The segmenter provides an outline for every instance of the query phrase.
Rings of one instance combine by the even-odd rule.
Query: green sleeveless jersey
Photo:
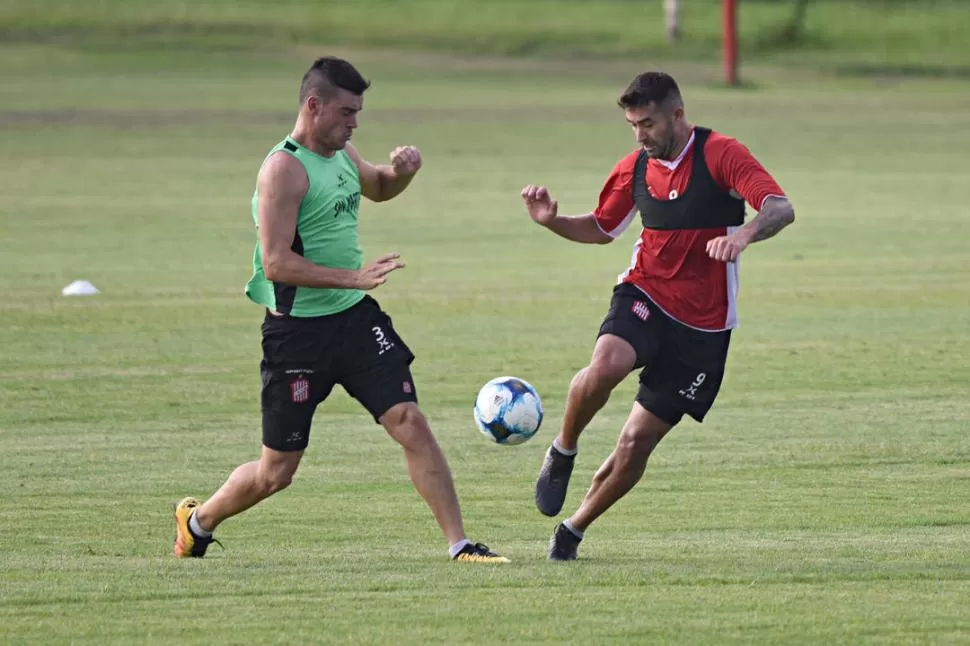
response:
[[[309,188],[301,203],[292,250],[315,264],[333,268],[359,270],[362,264],[362,255],[358,235],[358,216],[361,193],[358,168],[344,150],[337,151],[331,158],[320,156],[288,137],[273,148],[267,157],[281,150],[300,161],[307,173]],[[261,249],[257,238],[253,261],[253,274],[246,287],[246,296],[256,303],[295,317],[312,317],[332,314],[345,310],[359,302],[365,296],[362,290],[298,287],[276,282],[266,279],[261,261]],[[258,187],[252,198],[252,216],[258,228]]]

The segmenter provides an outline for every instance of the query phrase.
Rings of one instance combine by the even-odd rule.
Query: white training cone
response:
[[[98,294],[99,290],[90,282],[83,280],[76,280],[71,283],[62,289],[62,294],[66,296],[81,296]]]

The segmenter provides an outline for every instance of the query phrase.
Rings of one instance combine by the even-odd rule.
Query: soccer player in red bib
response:
[[[574,560],[587,527],[636,485],[642,476],[651,452],[685,414],[700,422],[714,402],[723,378],[731,331],[737,325],[738,257],[750,244],[770,238],[794,221],[794,209],[779,185],[744,145],[733,138],[688,122],[681,93],[674,79],[665,73],[649,72],[636,76],[618,101],[640,147],[617,163],[604,184],[595,212],[577,216],[558,215],[558,204],[544,186],[527,185],[521,193],[531,219],[562,237],[578,243],[605,244],[614,241],[639,214],[643,229],[635,245],[630,265],[619,277],[588,366],[575,375],[570,386],[561,430],[546,454],[536,485],[535,498],[539,512],[552,517],[562,510],[581,432],[607,401],[613,389],[634,369],[640,369],[638,395],[613,451],[598,470],[578,510],[557,526],[549,545],[550,560]],[[745,225],[745,202],[758,214]]]

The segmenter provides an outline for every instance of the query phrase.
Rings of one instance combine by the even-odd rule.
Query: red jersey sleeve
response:
[[[759,211],[768,197],[785,197],[785,193],[774,179],[746,147],[737,140],[712,131],[707,141],[704,152],[709,170],[714,181],[724,189],[732,190],[749,204],[754,210]]]
[[[599,195],[598,204],[593,213],[597,224],[602,231],[614,238],[620,236],[629,225],[636,213],[636,208],[632,194],[632,181],[635,164],[638,154],[638,150],[619,161],[613,169],[606,181]]]

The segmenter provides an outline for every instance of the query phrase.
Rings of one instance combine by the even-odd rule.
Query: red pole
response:
[[[737,17],[737,0],[723,0],[723,58],[725,82],[732,87],[738,85],[738,50]]]

